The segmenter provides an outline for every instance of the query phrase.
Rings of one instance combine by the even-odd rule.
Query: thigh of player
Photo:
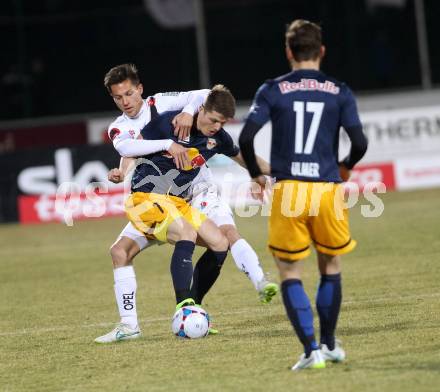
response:
[[[131,253],[137,250],[137,253],[155,244],[157,244],[157,240],[152,239],[148,239],[145,234],[136,229],[132,223],[128,222],[127,224],[121,232],[115,242],[115,244],[119,242],[123,237],[129,239],[136,244],[129,248]],[[130,249],[133,248],[133,250]]]
[[[316,214],[310,217],[310,231],[317,250],[324,254],[332,256],[341,255],[352,251],[357,244],[351,237],[349,226],[349,213],[344,201],[344,192],[342,184],[326,184],[327,190],[321,193],[319,200],[319,208],[315,209]]]
[[[295,261],[305,258],[310,254],[311,238],[308,226],[308,184],[296,181],[280,181],[274,188],[272,206],[269,221],[269,234],[268,245],[269,249],[274,256],[279,259]]]

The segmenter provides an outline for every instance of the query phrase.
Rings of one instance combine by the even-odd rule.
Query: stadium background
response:
[[[103,76],[110,67],[125,62],[138,64],[146,95],[161,91],[190,90],[220,82],[230,87],[240,103],[236,123],[227,128],[236,138],[254,92],[265,79],[287,72],[283,36],[285,25],[294,18],[301,17],[321,22],[327,53],[323,66],[325,72],[348,83],[359,97],[361,117],[371,144],[368,153],[352,179],[361,186],[370,181],[383,181],[389,190],[440,186],[440,146],[439,91],[434,87],[440,83],[440,55],[434,40],[440,33],[436,17],[440,9],[440,3],[432,0],[285,1],[279,0],[198,1],[186,0],[161,1],[147,0],[77,2],[8,0],[3,4],[0,22],[2,36],[0,128],[0,161],[7,172],[0,180],[0,221],[32,222],[59,219],[54,211],[55,192],[64,181],[77,181],[83,192],[88,182],[105,180],[105,168],[118,165],[118,156],[107,144],[106,128],[117,113],[102,84]],[[246,182],[246,172],[219,157],[213,164],[219,182],[225,182],[225,173],[233,173],[235,182]],[[269,154],[270,128],[269,124],[257,137],[257,151],[266,158]],[[122,211],[113,205],[121,198],[106,195],[106,211],[111,215]],[[232,195],[231,204],[246,201],[246,189],[239,195]],[[346,138],[341,136],[341,155],[348,149]],[[85,175],[83,166],[87,163],[90,170]],[[110,194],[119,188],[110,186]]]
[[[294,390],[299,391],[401,391],[438,391],[440,364],[439,238],[440,139],[440,53],[438,49],[440,1],[432,0],[210,0],[193,2],[203,10],[204,21],[184,11],[191,0],[127,0],[121,1],[3,0],[0,9],[0,168],[0,391],[15,391],[241,391]],[[337,333],[349,355],[347,363],[331,366],[323,372],[292,375],[288,370],[302,350],[287,321],[279,296],[267,307],[260,304],[250,283],[229,259],[204,304],[222,334],[199,341],[179,341],[170,334],[170,320],[174,307],[169,269],[171,246],[153,247],[135,259],[138,284],[138,312],[144,337],[137,342],[106,346],[92,345],[93,339],[111,329],[117,320],[109,246],[126,223],[121,209],[122,189],[106,183],[107,170],[120,161],[106,135],[106,127],[118,113],[101,82],[107,69],[124,61],[138,64],[147,95],[161,91],[193,89],[220,82],[230,87],[240,101],[236,121],[227,128],[237,138],[253,94],[263,80],[287,72],[283,38],[284,26],[296,17],[322,22],[328,52],[323,65],[324,71],[348,83],[358,96],[361,118],[370,142],[368,152],[353,174],[353,185],[384,182],[388,193],[379,195],[386,208],[379,218],[367,219],[364,213],[372,204],[362,197],[350,211],[352,232],[359,244],[355,252],[344,257],[344,299]],[[263,266],[276,281],[276,269],[266,248],[266,216],[236,217],[239,230],[259,254]],[[236,188],[249,180],[245,172],[220,157],[212,164],[218,181]],[[57,210],[55,192],[65,183],[76,183],[82,198]],[[304,286],[312,298],[318,280],[312,256],[304,272]],[[83,191],[94,193],[96,187],[88,183],[100,180],[110,188],[99,196],[104,204],[89,201]],[[267,156],[271,129],[268,124],[256,139],[260,154]],[[231,198],[231,202],[246,201],[246,191]],[[348,149],[347,140],[341,133],[341,150]],[[66,209],[73,225],[62,223]]]

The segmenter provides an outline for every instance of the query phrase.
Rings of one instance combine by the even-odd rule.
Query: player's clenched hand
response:
[[[188,113],[182,112],[175,116],[172,122],[173,126],[175,127],[174,131],[174,135],[178,137],[178,139],[183,140],[189,137],[191,128],[193,124],[193,117],[192,115]]]
[[[108,180],[116,184],[121,182],[124,180],[124,176],[123,172],[119,169],[118,168],[114,168],[110,170],[108,174]]]
[[[351,171],[342,163],[340,163],[339,166],[339,170],[340,176],[343,182],[347,182],[349,180],[351,173]]]
[[[182,169],[186,166],[190,166],[190,161],[187,152],[188,149],[174,142],[173,142],[168,150],[169,153],[173,156],[175,164],[178,169]]]

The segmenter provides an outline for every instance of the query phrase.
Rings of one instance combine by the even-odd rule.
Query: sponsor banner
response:
[[[62,222],[68,225],[72,225],[74,221],[79,220],[112,216],[118,216],[125,215],[124,208],[124,194],[123,190],[116,190],[108,193],[96,192],[94,191],[86,193],[63,195],[34,195],[30,196],[26,195],[22,195],[18,197],[19,222],[24,224],[35,223]]]
[[[424,157],[414,158],[403,158],[395,161],[395,166],[397,185],[398,190],[405,190],[425,188],[440,187],[440,155],[428,155]]]
[[[360,117],[362,122],[364,131],[369,140],[369,146],[366,154],[362,161],[365,162],[379,162],[385,160],[393,160],[397,158],[405,157],[409,154],[414,155],[423,155],[426,153],[440,152],[440,106],[428,106],[430,107],[409,108],[367,112],[360,113]],[[340,157],[347,155],[349,149],[350,143],[347,135],[342,130],[340,141]]]
[[[55,149],[37,149],[0,155],[0,165],[6,174],[0,177],[0,221],[18,221],[18,196],[23,195],[55,195],[61,184],[74,184],[74,192],[83,192],[91,183],[98,182],[107,184],[109,190],[120,189],[124,186],[108,183],[107,176],[109,168],[118,167],[120,158],[111,145],[102,145],[100,146],[85,146]]]
[[[351,175],[349,183],[356,184],[358,188],[362,191],[367,184],[377,183],[381,183],[385,184],[387,191],[396,189],[396,183],[394,165],[392,162],[385,162],[387,163],[382,163],[358,165],[353,169]]]

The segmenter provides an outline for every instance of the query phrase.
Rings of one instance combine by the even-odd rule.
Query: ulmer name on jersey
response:
[[[319,164],[315,162],[292,162],[291,169],[291,174],[294,176],[308,177],[313,178],[317,178],[320,176],[319,173]]]

